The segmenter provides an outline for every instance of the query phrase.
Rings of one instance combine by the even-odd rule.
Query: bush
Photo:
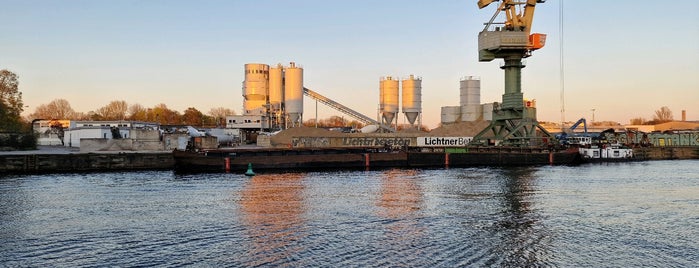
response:
[[[34,134],[26,133],[0,133],[0,148],[3,150],[31,150],[36,149],[37,142],[37,138]]]

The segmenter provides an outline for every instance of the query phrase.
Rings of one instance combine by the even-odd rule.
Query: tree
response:
[[[70,104],[67,100],[63,99],[55,99],[49,103],[40,105],[36,108],[34,113],[30,117],[34,119],[64,119],[73,120],[78,119],[84,117],[77,113],[71,108]]]
[[[671,110],[666,106],[662,106],[659,110],[655,111],[655,114],[653,120],[656,124],[661,123],[663,123],[673,121],[673,116]]]
[[[226,116],[235,115],[236,115],[235,111],[231,109],[222,107],[214,107],[216,108],[211,108],[208,113],[209,116],[205,116],[204,122],[207,123],[211,123],[209,124],[219,126],[221,125],[225,125],[225,122]]]
[[[633,118],[630,120],[630,124],[633,125],[642,125],[646,123],[646,120],[644,118],[638,117],[637,118]]]
[[[22,95],[18,88],[18,76],[10,71],[4,69],[0,71],[0,130],[13,131],[19,131],[22,126],[22,120],[20,115],[23,110],[23,106]]]
[[[170,125],[181,124],[181,115],[176,111],[170,109],[164,104],[162,103],[157,105],[153,108],[148,110],[147,117],[147,121],[153,122],[157,122],[161,124]]]
[[[95,113],[103,120],[123,120],[126,118],[126,114],[128,107],[127,102],[122,100],[120,101],[113,101],[105,106],[98,109]]]
[[[182,116],[182,123],[186,125],[198,126],[202,126],[203,120],[204,115],[198,110],[192,107],[188,107],[184,112]]]
[[[227,116],[236,114],[234,110],[227,108],[222,107],[218,107],[214,108],[211,108],[207,114],[214,118],[221,118],[225,119],[226,117]]]
[[[142,106],[143,105],[137,104],[132,104],[128,109],[128,117],[130,120],[141,121],[146,121],[147,117],[147,109]]]

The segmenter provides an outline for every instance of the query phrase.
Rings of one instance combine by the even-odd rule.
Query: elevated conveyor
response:
[[[315,100],[316,100],[330,107],[339,111],[356,119],[365,124],[370,125],[379,125],[381,129],[385,131],[394,132],[394,130],[388,126],[381,124],[377,121],[356,111],[345,106],[322,95],[316,92],[304,87],[304,94]]]

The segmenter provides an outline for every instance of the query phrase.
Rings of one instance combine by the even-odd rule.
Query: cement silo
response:
[[[284,69],[281,64],[277,64],[276,66],[270,67],[269,78],[269,94],[268,98],[269,104],[268,116],[269,118],[270,128],[277,129],[283,128],[284,121],[283,120],[283,110],[284,94],[283,75]]]
[[[268,81],[269,73],[269,66],[265,64],[252,63],[250,64],[245,64],[245,79],[243,83],[244,111],[244,114],[249,115],[256,114],[263,115],[266,111],[265,107],[267,99],[267,94],[269,87]]]
[[[461,117],[461,121],[475,121],[481,119],[482,112],[482,108],[480,104],[480,78],[478,77],[468,76],[460,80],[460,95]]]
[[[284,77],[284,108],[288,121],[288,127],[300,126],[302,122],[303,106],[303,69],[296,66],[294,62],[291,62],[289,67],[285,68]]]
[[[380,102],[381,114],[384,124],[390,125],[392,124],[396,114],[398,113],[399,97],[399,81],[392,78],[392,77],[388,76],[384,78],[382,77],[380,81],[380,92],[382,92]]]
[[[410,124],[413,125],[421,112],[421,78],[410,74],[409,78],[402,80],[402,110]]]
[[[284,68],[281,64],[277,64],[277,66],[270,68],[269,75],[269,101],[272,109],[279,109],[280,105],[284,100],[283,75]]]

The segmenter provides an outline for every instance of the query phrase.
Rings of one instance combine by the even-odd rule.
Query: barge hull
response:
[[[429,168],[452,167],[493,166],[515,166],[546,165],[550,164],[559,165],[576,164],[580,162],[579,154],[575,151],[550,152],[543,150],[514,151],[499,148],[463,153],[426,152],[370,152],[327,150],[261,150],[253,152],[231,153],[211,152],[201,153],[174,151],[173,155],[175,159],[175,170],[182,172],[218,172],[229,171],[234,172],[245,171],[250,163],[255,170],[293,170],[326,169],[397,168]]]

